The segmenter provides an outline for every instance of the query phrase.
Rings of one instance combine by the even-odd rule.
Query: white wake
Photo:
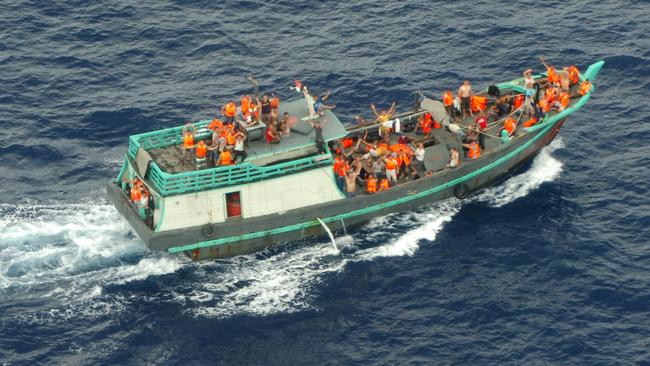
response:
[[[31,316],[32,321],[59,320],[81,315],[89,317],[101,316],[128,309],[133,302],[180,303],[194,316],[222,318],[240,314],[263,315],[294,312],[313,308],[313,298],[327,277],[343,271],[348,263],[378,260],[385,257],[412,256],[424,245],[432,243],[447,223],[462,210],[462,202],[451,198],[410,213],[393,214],[377,218],[351,234],[336,238],[341,250],[337,253],[328,241],[309,245],[293,245],[282,250],[209,262],[193,263],[183,257],[151,252],[132,233],[113,207],[102,202],[98,204],[56,205],[0,205],[0,295],[24,296],[27,300],[32,295],[52,300],[51,310]],[[526,195],[544,183],[556,179],[562,171],[562,163],[551,154],[563,145],[557,140],[539,153],[528,170],[484,191],[469,201],[500,207]],[[143,298],[138,291],[119,287],[125,284],[163,275],[171,276],[156,298]],[[119,289],[106,292],[107,286],[114,286]],[[183,268],[182,278],[174,273]]]

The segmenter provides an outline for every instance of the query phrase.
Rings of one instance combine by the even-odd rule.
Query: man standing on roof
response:
[[[473,114],[471,110],[472,87],[469,81],[465,80],[463,84],[458,91],[458,95],[461,100],[461,109],[463,118],[465,118],[468,112],[473,118]]]
[[[323,135],[323,129],[325,126],[327,122],[327,120],[321,122],[318,120],[314,121],[309,121],[315,132],[315,140],[317,151],[320,154],[325,154],[326,152],[325,147],[325,143]]]

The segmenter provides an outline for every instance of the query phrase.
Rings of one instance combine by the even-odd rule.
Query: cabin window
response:
[[[241,217],[241,211],[240,192],[232,192],[226,194],[226,212],[228,218],[235,217]]]

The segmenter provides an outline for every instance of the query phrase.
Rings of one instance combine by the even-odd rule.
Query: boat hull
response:
[[[395,186],[388,191],[373,195],[362,194],[358,196],[270,215],[244,219],[236,218],[220,223],[159,232],[155,232],[147,227],[120,188],[112,182],[107,183],[108,197],[149,248],[174,253],[183,252],[194,260],[225,257],[259,251],[271,246],[325,234],[324,229],[316,218],[322,219],[332,231],[341,230],[365,223],[376,217],[391,213],[408,211],[418,207],[455,196],[461,198],[483,187],[488,186],[510,174],[520,165],[534,156],[555,137],[565,119],[561,119],[552,124],[513,141],[509,146],[484,156],[477,161],[465,162],[458,168]]]

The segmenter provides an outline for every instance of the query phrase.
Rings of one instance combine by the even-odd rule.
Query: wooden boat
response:
[[[343,138],[377,134],[379,125],[345,128],[333,112],[328,109],[317,118],[326,123],[323,132],[327,153],[318,155],[311,126],[302,119],[309,119],[310,111],[303,99],[280,104],[279,114],[286,112],[299,119],[290,136],[275,146],[262,141],[250,141],[247,148],[248,158],[243,164],[197,169],[194,165],[182,164],[182,126],[131,136],[123,167],[117,177],[107,183],[107,193],[110,200],[150,249],[184,254],[195,260],[231,256],[255,251],[303,238],[323,235],[328,229],[334,231],[347,229],[388,213],[404,211],[455,196],[461,199],[507,175],[553,140],[569,115],[581,108],[589,99],[594,89],[593,83],[604,62],[600,61],[591,65],[579,79],[592,82],[592,89],[582,96],[576,93],[577,85],[572,86],[570,104],[564,110],[547,112],[540,121],[529,127],[522,127],[523,121],[518,110],[510,117],[517,118],[517,132],[506,143],[499,136],[504,119],[493,121],[485,132],[484,149],[477,160],[464,159],[459,167],[448,168],[450,146],[462,151],[460,135],[449,131],[451,125],[441,102],[421,97],[414,110],[395,116],[389,123],[399,120],[403,135],[411,140],[410,144],[423,143],[426,151],[424,165],[418,172],[417,179],[403,178],[388,190],[372,194],[363,193],[348,197],[337,185],[333,168],[334,158],[331,152]],[[425,112],[442,122],[443,128],[434,129],[428,138],[418,135],[413,126]],[[150,194],[149,207],[140,207],[130,199],[129,191],[134,180],[140,180]],[[514,96],[524,93],[523,78],[495,85],[501,96]],[[198,129],[195,140],[210,139],[211,131],[207,128],[210,120],[195,123]],[[495,101],[486,91],[476,95],[486,98],[488,109]],[[542,87],[546,81],[546,74],[533,75]],[[472,122],[469,118],[455,123],[462,129]],[[396,140],[398,135],[393,133],[391,139]]]

